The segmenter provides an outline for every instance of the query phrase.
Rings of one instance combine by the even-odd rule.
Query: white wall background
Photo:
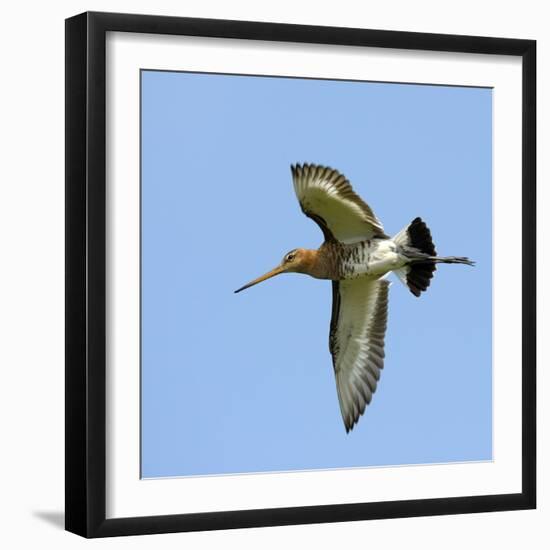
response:
[[[550,547],[550,483],[545,464],[550,464],[549,430],[550,408],[544,398],[550,378],[543,368],[550,358],[545,323],[548,317],[549,292],[542,284],[550,259],[550,251],[542,249],[550,230],[550,217],[543,218],[550,203],[548,187],[540,184],[538,197],[539,225],[539,392],[539,509],[530,511],[318,525],[86,541],[63,531],[64,302],[64,18],[88,10],[220,18],[538,39],[538,96],[539,182],[548,181],[549,115],[547,99],[550,92],[550,38],[545,1],[526,0],[522,2],[467,0],[452,3],[430,0],[372,2],[288,0],[262,2],[243,0],[132,1],[116,0],[60,0],[54,3],[23,0],[3,4],[0,55],[1,78],[0,90],[0,388],[0,545],[5,548],[53,547],[59,549],[101,545],[107,548],[260,548],[301,547],[336,548],[348,545],[360,548],[478,548],[485,544],[497,549]]]

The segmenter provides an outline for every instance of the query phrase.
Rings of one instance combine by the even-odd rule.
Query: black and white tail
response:
[[[417,217],[394,237],[394,241],[400,248],[400,252],[410,260],[409,264],[400,269],[394,271],[400,280],[406,285],[415,296],[419,297],[429,286],[437,263],[461,264],[474,265],[472,261],[465,257],[438,257],[432,238],[430,230],[421,218]]]

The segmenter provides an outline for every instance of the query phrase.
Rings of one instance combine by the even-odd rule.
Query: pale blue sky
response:
[[[492,91],[487,89],[142,71],[142,476],[152,477],[388,465],[491,459],[492,455],[492,247]],[[327,339],[331,307],[331,284],[301,275],[283,275],[235,296],[233,290],[276,265],[286,251],[299,246],[315,248],[323,241],[319,228],[301,213],[293,191],[289,165],[298,162],[326,164],[343,172],[393,235],[418,215],[430,226],[439,254],[464,255],[477,261],[476,267],[441,265],[427,293],[417,299],[392,275],[385,367],[374,399],[353,431],[347,435],[340,415]]]

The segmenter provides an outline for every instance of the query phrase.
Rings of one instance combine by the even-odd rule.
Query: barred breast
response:
[[[320,249],[322,262],[326,270],[325,278],[336,280],[353,279],[366,276],[372,276],[379,277],[392,270],[401,267],[405,264],[405,259],[400,255],[394,242],[390,239],[373,239],[351,244],[345,244],[336,242],[326,243]]]

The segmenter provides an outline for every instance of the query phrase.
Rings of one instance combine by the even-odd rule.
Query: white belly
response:
[[[406,263],[406,259],[398,253],[396,244],[390,239],[381,240],[375,239],[370,242],[368,246],[362,247],[359,254],[350,254],[350,257],[344,261],[344,270],[346,274],[344,278],[349,279],[366,276],[379,277],[384,275],[390,271],[403,267]]]

